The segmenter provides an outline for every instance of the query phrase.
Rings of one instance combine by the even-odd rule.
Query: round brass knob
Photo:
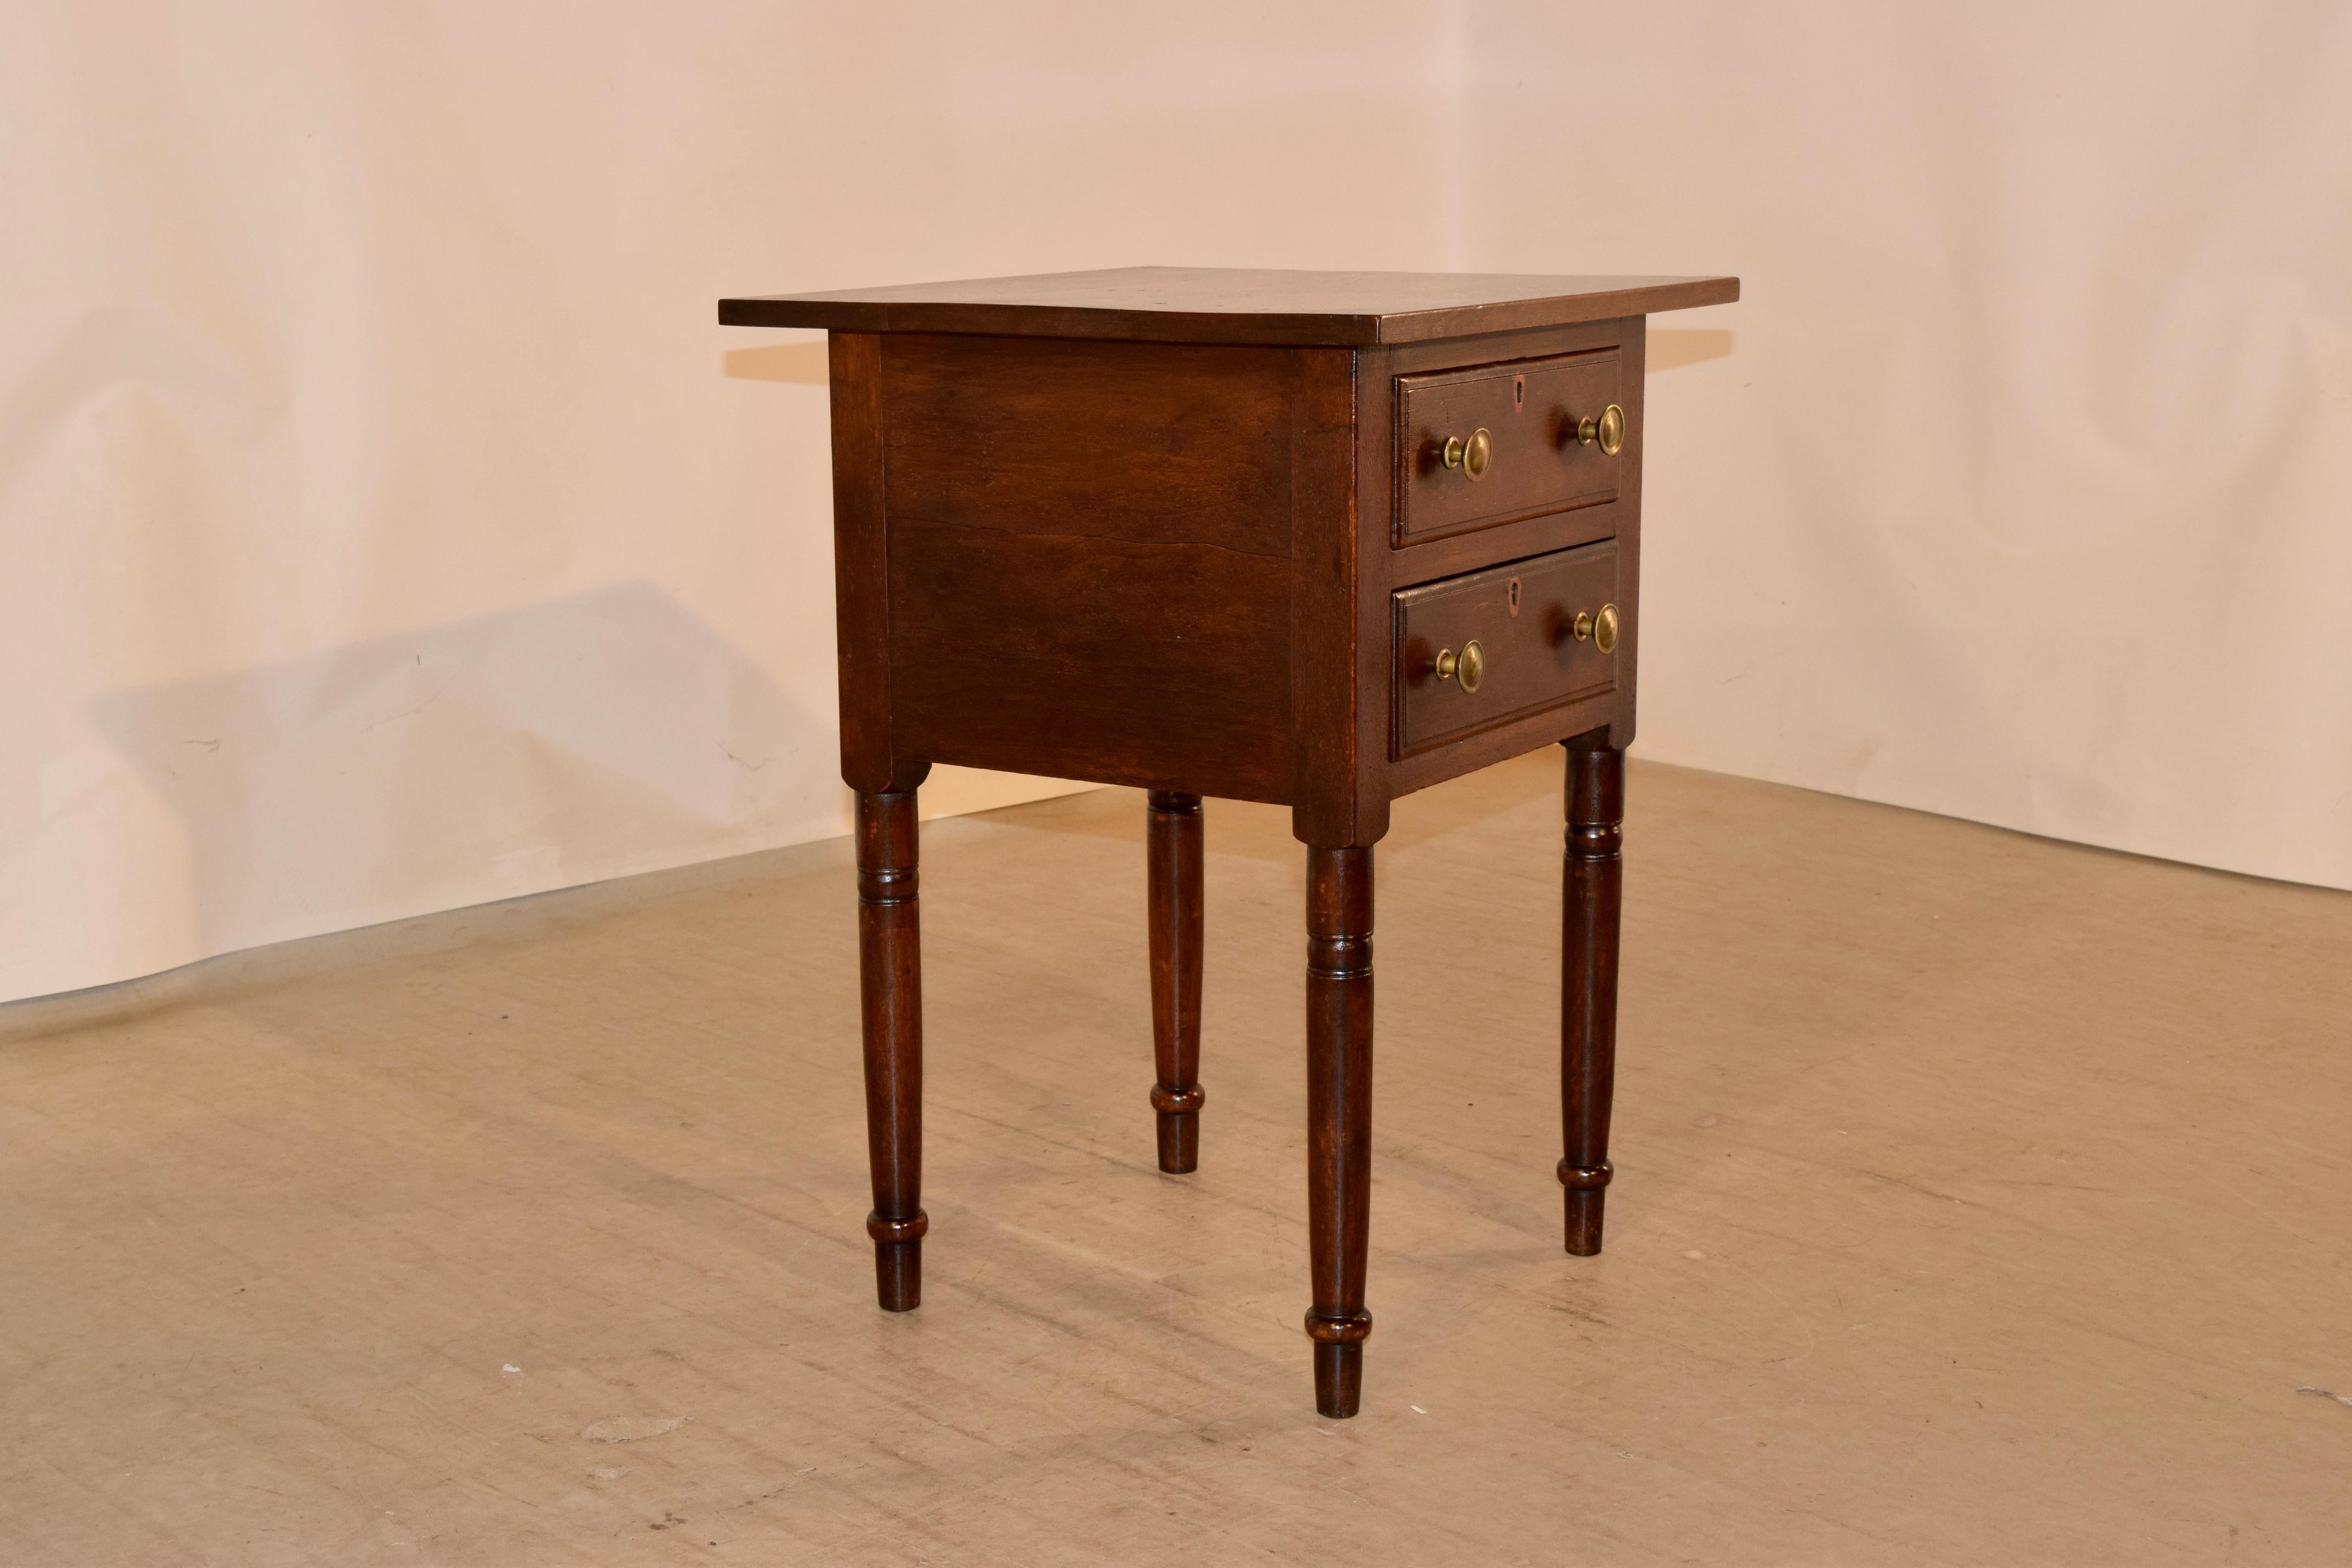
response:
[[[1435,660],[1435,674],[1438,680],[1455,679],[1465,693],[1475,693],[1482,683],[1484,672],[1484,651],[1481,644],[1475,639],[1465,642],[1458,655],[1451,648],[1441,649]]]
[[[1441,454],[1444,466],[1449,468],[1460,468],[1467,479],[1475,481],[1483,479],[1488,470],[1491,459],[1492,441],[1490,433],[1485,426],[1474,430],[1467,438],[1456,437],[1446,438]]]
[[[1620,616],[1616,607],[1612,604],[1603,605],[1598,613],[1578,612],[1570,625],[1570,634],[1575,640],[1591,640],[1598,650],[1605,654],[1612,652],[1619,640]]]
[[[1577,426],[1576,437],[1580,444],[1591,445],[1597,441],[1604,454],[1613,456],[1622,449],[1625,430],[1625,415],[1621,405],[1612,403],[1596,418],[1589,416],[1580,420]]]

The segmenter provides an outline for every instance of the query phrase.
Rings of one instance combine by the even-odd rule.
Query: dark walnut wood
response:
[[[898,786],[891,752],[891,691],[889,679],[887,542],[882,483],[883,409],[880,374],[880,337],[834,333],[828,343],[835,507],[837,669],[844,780],[855,790],[887,791]]]
[[[1317,1410],[1327,1417],[1344,1418],[1356,1415],[1360,1407],[1363,1348],[1373,1321],[1364,1306],[1369,1229],[1373,993],[1372,980],[1373,851],[1368,847],[1309,848],[1307,875],[1307,1045],[1309,1242],[1313,1303],[1306,1317],[1306,1331],[1313,1342]]]
[[[1149,1097],[1156,1113],[1160,1170],[1185,1174],[1198,1169],[1200,1112],[1205,1099],[1199,1079],[1203,924],[1203,827],[1201,797],[1178,792],[1152,791],[1147,798],[1147,889],[1150,991],[1157,1079]]]
[[[922,1057],[918,885],[918,819],[916,796],[912,792],[857,794],[856,824],[864,1064],[874,1207],[866,1223],[875,1246],[878,1300],[887,1310],[911,1310],[920,1300],[920,1242],[929,1226],[920,1199]]]
[[[1406,758],[1486,729],[1608,693],[1614,680],[1616,650],[1602,651],[1595,626],[1617,599],[1617,546],[1604,542],[1444,580],[1395,595],[1395,729],[1399,756]],[[1475,691],[1466,689],[1459,672],[1440,676],[1440,655],[1461,653],[1473,641],[1479,645],[1482,677]]]
[[[1426,342],[1729,302],[1738,298],[1738,279],[1727,277],[1575,276],[1289,271],[1142,267],[720,300],[722,324],[814,328],[859,332],[947,332],[1186,342],[1359,346]]]
[[[1645,313],[1737,299],[1736,279],[1264,272],[1150,268],[721,301],[723,322],[829,329],[843,777],[857,793],[861,955],[879,1296],[898,1310],[919,1300],[920,1052],[914,792],[931,763],[949,762],[1139,786],[1151,793],[1146,871],[1160,1168],[1189,1171],[1198,1163],[1202,795],[1285,804],[1309,858],[1307,1016],[1314,1363],[1318,1409],[1351,1415],[1360,1401],[1369,1174],[1371,858],[1396,796],[1543,745],[1569,745],[1562,1072],[1569,1250],[1599,1249],[1613,1061],[1622,750],[1633,738],[1638,666]],[[1488,659],[1478,690],[1437,679],[1437,654],[1475,637]],[[1446,437],[1486,429],[1493,460],[1481,479],[1441,461]],[[1571,635],[1575,616],[1615,604],[1615,651]],[[1625,435],[1613,456],[1576,433],[1615,402]]]
[[[1564,1153],[1557,1172],[1565,1190],[1565,1249],[1587,1257],[1601,1252],[1606,1190],[1613,1173],[1607,1156],[1613,1085],[1622,887],[1622,752],[1610,745],[1606,731],[1565,742],[1567,752],[1563,911],[1561,1071]]]
[[[898,334],[883,340],[880,372],[892,418],[883,443],[884,492],[889,521],[889,650],[894,746],[899,755],[1266,802],[1290,798],[1291,359],[1286,351]]]
[[[1397,398],[1398,544],[1411,544],[1617,499],[1621,456],[1578,439],[1582,420],[1600,420],[1611,405],[1622,405],[1620,354],[1613,350],[1399,378]],[[1448,437],[1466,439],[1479,428],[1490,432],[1491,458],[1478,478],[1444,461]]]

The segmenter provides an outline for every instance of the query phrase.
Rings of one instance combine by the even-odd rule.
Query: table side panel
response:
[[[983,529],[899,525],[893,530],[890,566],[893,677],[898,748],[932,761],[1261,801],[1285,802],[1289,796],[1288,562],[1191,542],[1150,543]]]
[[[1287,802],[1292,784],[1290,649],[1291,358],[1288,351],[905,335],[884,341],[892,703],[896,748],[934,761],[1270,802]]]
[[[1286,352],[1257,348],[1094,342],[1057,339],[894,334],[883,341],[889,404],[887,489],[891,520],[1154,542],[1185,540],[1277,558],[1289,554],[1288,469],[1292,437]]]

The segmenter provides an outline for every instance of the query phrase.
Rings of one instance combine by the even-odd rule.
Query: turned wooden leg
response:
[[[1563,908],[1561,1068],[1564,1153],[1557,1172],[1566,1190],[1565,1249],[1575,1256],[1592,1256],[1601,1251],[1606,1188],[1612,1173],[1607,1156],[1613,1084],[1622,891],[1622,752],[1607,745],[1605,731],[1568,741]]]
[[[1157,1079],[1150,1097],[1156,1112],[1160,1170],[1172,1173],[1192,1173],[1198,1165],[1199,1113],[1205,1098],[1198,1079],[1202,967],[1202,820],[1200,796],[1174,792],[1153,791],[1148,795],[1148,889],[1150,984]]]
[[[1314,1343],[1317,1408],[1325,1417],[1353,1417],[1360,1406],[1363,1343],[1372,1326],[1364,1301],[1368,1239],[1372,1037],[1372,851],[1368,847],[1308,850],[1307,1025],[1309,1228],[1314,1305],[1306,1317],[1307,1332]]]
[[[865,1077],[874,1207],[866,1225],[875,1244],[878,1300],[886,1310],[910,1311],[920,1298],[920,1244],[929,1222],[919,1205],[921,1139],[921,1037],[917,796],[908,792],[856,794],[860,966]]]

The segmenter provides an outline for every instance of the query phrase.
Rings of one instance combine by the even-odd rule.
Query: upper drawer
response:
[[[1403,758],[1494,725],[1609,691],[1616,682],[1615,646],[1627,629],[1617,605],[1617,543],[1606,541],[1402,590],[1393,595],[1393,755]]]
[[[1580,425],[1589,419],[1598,427],[1608,407],[1623,404],[1619,354],[1613,349],[1397,378],[1397,510],[1394,542],[1397,547],[1618,497],[1621,457],[1604,451],[1602,439],[1579,440]],[[1475,479],[1476,432],[1486,432],[1485,471]],[[1460,441],[1465,460],[1447,466],[1448,439]]]

